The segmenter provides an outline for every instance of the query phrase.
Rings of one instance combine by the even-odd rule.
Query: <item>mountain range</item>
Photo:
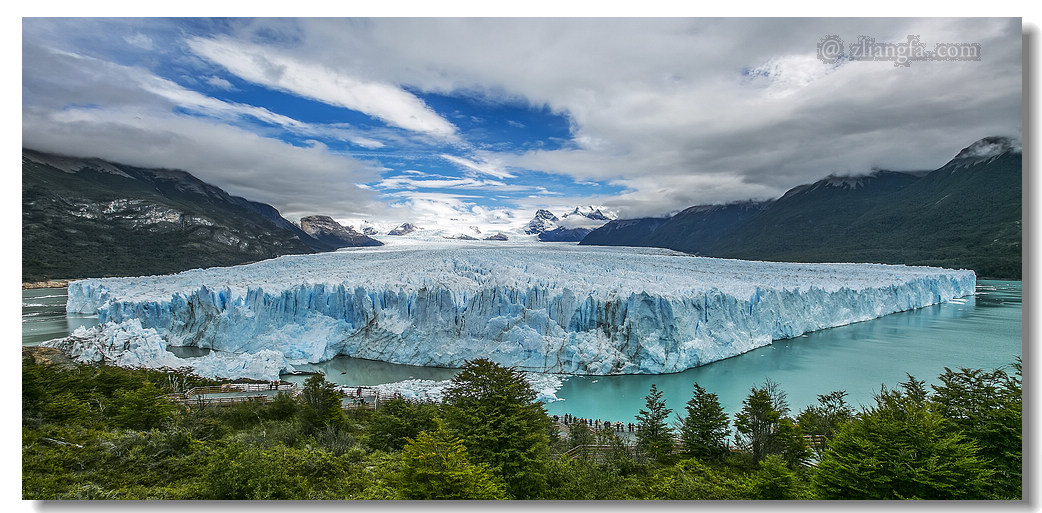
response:
[[[540,241],[549,242],[579,242],[592,231],[608,222],[617,218],[617,214],[603,207],[583,206],[563,214],[559,217],[547,209],[539,209],[533,218],[524,229],[524,233],[530,235],[536,235]]]
[[[329,251],[345,246],[345,242],[314,237],[281,216],[273,206],[234,196],[181,170],[139,168],[92,158],[70,157],[23,149],[22,188],[22,282],[91,277],[174,273],[192,268],[234,265],[283,255]]]
[[[621,219],[603,207],[578,207],[560,216],[541,209],[523,230],[543,241],[577,241],[581,244],[662,247],[705,256],[759,260],[822,262],[870,262],[972,268],[981,277],[1020,279],[1022,262],[1022,152],[1018,143],[1010,138],[988,137],[968,146],[938,170],[909,172],[878,170],[862,176],[833,176],[793,188],[776,200],[693,206],[668,217]],[[174,273],[192,268],[235,265],[283,255],[331,251],[341,247],[377,245],[375,226],[362,224],[361,233],[326,216],[305,216],[298,225],[282,217],[273,206],[233,196],[180,170],[140,168],[91,158],[69,157],[23,149],[22,192],[22,282],[91,277]],[[409,234],[418,228],[407,222],[388,232],[392,235]],[[489,240],[507,240],[503,233],[479,236]],[[455,238],[478,239],[478,232]]]
[[[758,260],[818,262],[869,262],[950,267],[974,269],[980,277],[1020,279],[1022,262],[1022,153],[1019,143],[1006,137],[989,137],[973,143],[940,168],[932,171],[900,172],[877,170],[867,175],[850,177],[831,176],[811,184],[795,187],[776,200],[690,207],[668,218],[648,218],[612,221],[588,234],[579,244],[663,247],[705,256]]]

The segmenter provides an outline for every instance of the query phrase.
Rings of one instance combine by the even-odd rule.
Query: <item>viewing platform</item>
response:
[[[302,392],[295,383],[280,381],[265,383],[232,383],[214,386],[195,387],[184,393],[166,395],[173,402],[187,407],[228,406],[248,402],[252,402],[264,404],[273,402],[279,394],[284,393],[296,398]],[[369,387],[362,386],[341,389],[341,407],[345,410],[367,409],[374,410],[379,407],[382,400],[380,391]]]
[[[187,407],[226,406],[247,402],[269,403],[274,401],[278,394],[285,393],[295,396],[301,393],[294,383],[284,382],[270,382],[268,383],[233,383],[216,386],[195,387],[182,394],[170,394],[166,396],[173,402]]]

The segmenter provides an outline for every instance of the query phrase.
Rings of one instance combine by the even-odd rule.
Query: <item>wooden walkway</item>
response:
[[[270,383],[233,383],[217,386],[195,387],[182,394],[170,394],[166,396],[173,402],[189,408],[198,408],[212,406],[228,406],[249,402],[265,404],[273,402],[279,394],[285,393],[295,397],[301,393],[296,384],[288,382],[272,382]],[[345,410],[376,410],[382,401],[379,391],[368,387],[354,387],[342,392],[341,407]]]
[[[375,410],[380,406],[381,398],[379,391],[368,387],[354,387],[347,389],[341,400],[341,407],[345,410]]]
[[[571,460],[579,459],[596,461],[602,463],[606,461],[611,454],[616,448],[610,445],[579,445],[563,453],[561,457]],[[632,456],[636,456],[636,450],[632,445],[626,444],[620,447]]]
[[[272,382],[270,383],[234,383],[217,386],[195,387],[182,394],[171,394],[167,396],[172,402],[188,407],[225,406],[248,402],[267,403],[273,402],[279,393],[287,393],[295,397],[299,392],[295,384],[286,382]]]
[[[603,463],[616,447],[609,445],[595,444],[577,446],[561,454],[561,457],[571,460],[580,459],[591,460]],[[804,440],[809,448],[814,449],[822,447],[825,442],[825,437],[821,435],[803,435]],[[817,457],[816,452],[810,457],[799,461],[798,465],[811,468],[817,468]],[[680,440],[674,440],[675,444],[671,453],[676,454],[682,453],[684,449]],[[623,449],[629,451],[631,455],[636,456],[637,450],[633,444],[624,442]]]

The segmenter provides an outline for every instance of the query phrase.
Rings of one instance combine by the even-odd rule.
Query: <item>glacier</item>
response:
[[[154,329],[142,327],[139,319],[132,319],[119,323],[109,322],[89,328],[79,327],[68,336],[43,342],[41,346],[57,348],[77,362],[85,364],[98,363],[123,367],[180,370],[205,377],[235,379],[242,378],[277,381],[282,372],[293,372],[293,368],[280,352],[266,349],[251,353],[226,353],[212,352],[200,357],[181,358],[168,351],[166,341]]]
[[[820,264],[756,262],[698,257],[663,249],[581,246],[569,243],[529,243],[462,241],[394,242],[381,247],[349,248],[330,253],[287,256],[235,267],[198,269],[172,275],[78,280],[68,284],[68,313],[98,315],[98,331],[136,322],[132,330],[152,330],[169,345],[208,348],[227,353],[284,357],[284,370],[298,363],[318,363],[339,355],[404,364],[453,368],[480,357],[530,372],[592,375],[673,373],[743,353],[782,339],[930,305],[973,294],[977,278],[972,271],[875,264]]]

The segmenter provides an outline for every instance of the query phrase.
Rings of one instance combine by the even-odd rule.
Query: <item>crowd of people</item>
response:
[[[596,430],[605,429],[609,429],[621,433],[634,433],[636,426],[633,422],[626,423],[618,422],[614,422],[606,420],[576,417],[566,413],[562,416],[556,415],[551,416],[555,422],[567,426],[574,423],[583,423],[592,429]]]

